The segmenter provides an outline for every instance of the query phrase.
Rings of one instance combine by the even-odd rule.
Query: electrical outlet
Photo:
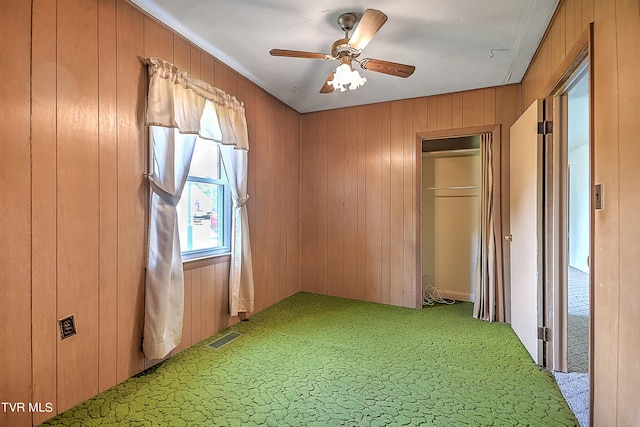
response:
[[[65,318],[59,320],[60,333],[63,340],[72,336],[76,334],[76,328],[73,314]]]

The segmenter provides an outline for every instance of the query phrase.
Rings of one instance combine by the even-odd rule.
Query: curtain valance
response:
[[[149,86],[146,125],[176,128],[183,134],[196,134],[202,138],[233,146],[238,149],[249,150],[244,104],[234,97],[200,80],[190,78],[175,65],[157,58],[147,58],[149,77]]]

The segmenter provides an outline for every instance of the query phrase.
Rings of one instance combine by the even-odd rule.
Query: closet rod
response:
[[[477,185],[473,185],[471,186],[461,186],[441,187],[430,187],[427,189],[432,190],[452,190],[471,189],[476,189],[480,187]]]

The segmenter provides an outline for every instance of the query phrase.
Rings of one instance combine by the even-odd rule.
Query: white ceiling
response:
[[[129,0],[293,108],[302,113],[370,103],[432,95],[520,82],[552,16],[559,0],[350,0],[317,0],[310,2],[298,0]],[[405,79],[365,70],[359,72],[369,81],[356,91],[320,94],[319,89],[338,62],[307,59],[272,57],[268,52],[273,48],[329,53],[333,42],[345,36],[335,20],[344,12],[355,12],[358,17],[368,8],[381,10],[388,16],[388,20],[360,56],[413,65],[417,68],[413,75]]]

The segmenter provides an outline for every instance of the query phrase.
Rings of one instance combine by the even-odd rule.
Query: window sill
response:
[[[222,253],[224,254],[219,254],[201,257],[202,258],[196,258],[185,261],[183,261],[183,270],[185,271],[204,267],[209,265],[213,265],[230,261],[230,253]]]

